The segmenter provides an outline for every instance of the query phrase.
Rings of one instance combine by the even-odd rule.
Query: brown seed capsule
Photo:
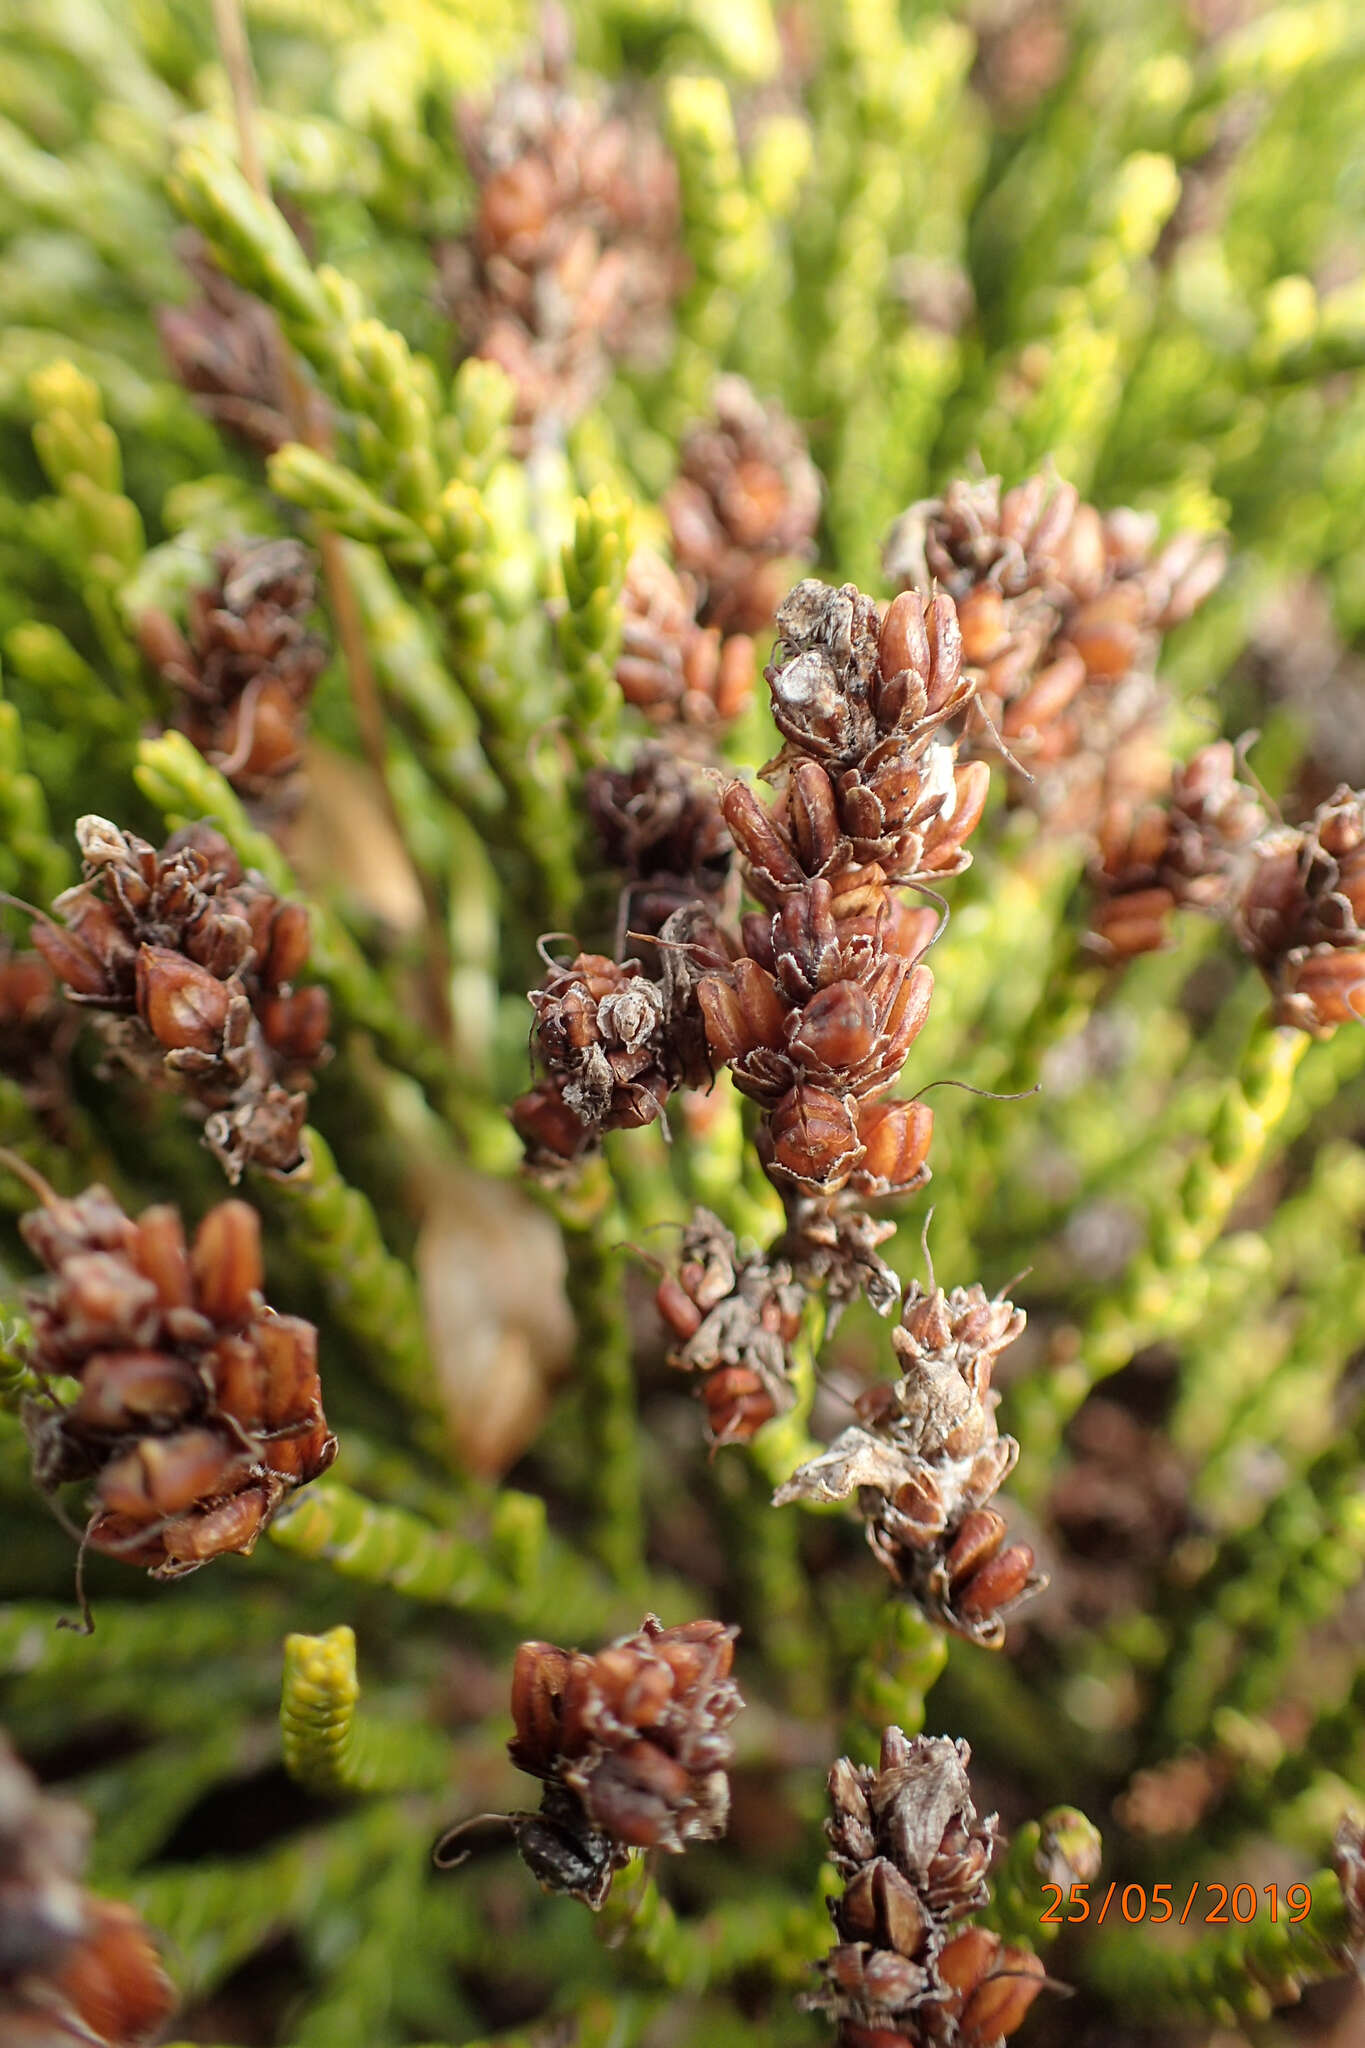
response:
[[[813,1193],[833,1193],[843,1186],[864,1154],[850,1100],[804,1082],[784,1096],[771,1112],[767,1133],[771,1148],[768,1169],[773,1179]]]
[[[961,2018],[961,2048],[993,2048],[1018,2030],[1042,1987],[1046,1969],[1036,1954],[1009,1946],[1001,1948],[992,1973],[979,1982],[966,2001]]]

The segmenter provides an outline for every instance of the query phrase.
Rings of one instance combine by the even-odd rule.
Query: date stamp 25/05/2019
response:
[[[1159,1925],[1177,1918],[1178,1924],[1247,1925],[1265,1911],[1273,1924],[1283,1915],[1291,1925],[1304,1920],[1312,1910],[1311,1890],[1306,1883],[1293,1883],[1283,1890],[1274,1883],[1256,1888],[1246,1882],[1230,1887],[1220,1883],[1193,1882],[1181,1907],[1171,1884],[1159,1883],[1149,1887],[1133,1882],[1121,1888],[1114,1879],[1099,1904],[1091,1898],[1091,1884],[1079,1881],[1066,1890],[1056,1884],[1045,1884],[1043,1890],[1052,1900],[1040,1917],[1043,1925],[1079,1924],[1091,1919],[1099,1927],[1111,1913],[1134,1925],[1147,1921]],[[1208,1910],[1199,1912],[1200,1894],[1208,1894]]]

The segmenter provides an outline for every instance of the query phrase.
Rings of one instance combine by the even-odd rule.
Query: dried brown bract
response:
[[[650,1613],[638,1629],[595,1654],[567,1651],[545,1642],[524,1642],[517,1653],[512,1686],[514,1733],[508,1752],[518,1767],[543,1781],[541,1812],[504,1816],[524,1859],[545,1890],[578,1898],[597,1911],[605,1901],[613,1875],[638,1850],[681,1853],[690,1842],[716,1839],[726,1831],[729,1800],[730,1723],[744,1703],[730,1675],[736,1631],[710,1619],[666,1628]],[[482,1821],[455,1828],[436,1853],[471,1836]]]
[[[1014,780],[1013,795],[1040,810],[1062,829],[1092,829],[1105,795],[1107,757],[1133,744],[1160,701],[1152,674],[1161,633],[1192,614],[1218,584],[1225,564],[1221,543],[1187,532],[1159,547],[1155,520],[1125,509],[1104,515],[1046,470],[1002,495],[998,477],[951,484],[943,497],[914,504],[894,525],[884,550],[887,573],[905,589],[946,591],[956,600],[965,669],[978,686],[967,742],[974,753],[998,750],[1000,738],[1033,781]]]
[[[308,915],[303,906],[277,898],[259,874],[244,871],[227,841],[209,826],[199,824],[174,835],[161,851],[103,819],[87,815],[76,826],[86,879],[53,904],[63,922],[38,921],[33,941],[73,1002],[107,1014],[105,1040],[113,1054],[137,1073],[175,1079],[203,1116],[206,1141],[234,1183],[249,1162],[286,1173],[302,1164],[301,1137],[311,1074],[328,1054],[329,1002],[323,988],[295,985],[308,960]]]
[[[644,124],[572,89],[568,82],[570,36],[564,16],[546,11],[544,47],[537,62],[503,83],[488,107],[459,109],[460,138],[479,193],[469,234],[439,252],[445,297],[467,351],[497,362],[516,383],[523,448],[536,424],[553,433],[589,406],[616,359],[657,361],[667,341],[670,307],[684,280],[676,166],[658,137]]]
[[[856,1492],[871,1549],[893,1578],[933,1619],[989,1648],[1004,1644],[1004,1614],[1045,1584],[1027,1544],[1005,1546],[1005,1519],[987,1506],[1018,1459],[1018,1442],[998,1434],[991,1380],[995,1359],[1023,1328],[1024,1316],[1008,1302],[987,1297],[980,1286],[924,1292],[915,1282],[906,1292],[892,1342],[905,1371],[902,1379],[870,1388],[856,1402],[860,1422],[845,1430],[821,1456],[800,1467],[774,1495],[774,1504],[841,1501]]]
[[[1365,1017],[1365,794],[1342,785],[1301,828],[1280,827],[1264,832],[1251,849],[1250,871],[1233,915],[1233,931],[1240,945],[1259,966],[1273,993],[1273,1020],[1325,1037],[1341,1024]]]
[[[176,2004],[172,1988],[145,1925],[130,1907],[93,1896],[80,1883],[87,1859],[90,1825],[86,1813],[73,1803],[47,1796],[0,1735],[0,1900],[3,1912],[3,1939],[0,1943],[0,2036],[9,2048],[137,2048],[157,2034]]]
[[[976,1926],[954,1931],[955,1924],[990,1898],[987,1876],[996,1840],[996,1818],[978,1819],[967,1774],[970,1752],[965,1741],[906,1735],[895,1726],[883,1732],[879,1767],[874,1770],[841,1757],[828,1779],[833,1816],[826,1824],[832,1860],[845,1883],[843,1894],[828,1902],[839,1942],[820,1964],[824,1987],[803,2002],[838,2018],[840,2048],[995,2048],[1019,2027],[1043,1981],[1043,1966],[1029,1951],[1006,1947],[997,1935]]]
[[[692,427],[683,439],[679,476],[663,500],[679,568],[697,579],[704,594],[698,615],[704,624],[729,632],[759,634],[767,630],[796,565],[811,558],[821,502],[821,484],[798,427],[775,401],[762,402],[743,378],[731,374],[718,379],[712,395],[712,417]]]
[[[277,809],[302,759],[308,703],[326,659],[326,646],[307,626],[317,601],[313,559],[302,543],[287,539],[245,542],[218,551],[216,583],[190,593],[187,638],[163,611],[145,611],[137,625],[143,653],[175,695],[175,724],[240,793],[251,798],[271,797]]]
[[[659,1313],[676,1341],[668,1360],[675,1368],[700,1375],[700,1394],[706,1409],[708,1438],[714,1446],[749,1440],[763,1424],[791,1406],[791,1347],[799,1332],[806,1294],[785,1263],[754,1253],[742,1257],[732,1235],[711,1212],[698,1208],[683,1238],[677,1270],[662,1277],[655,1297]]]
[[[1112,802],[1104,811],[1097,835],[1098,857],[1091,873],[1098,902],[1092,917],[1093,943],[1110,960],[1123,961],[1166,944],[1168,922],[1178,908],[1191,907],[1216,916],[1228,913],[1251,858],[1250,848],[1268,821],[1259,799],[1237,776],[1235,751],[1226,740],[1206,747],[1173,773],[1170,797],[1164,805]]]
[[[74,1401],[34,1397],[24,1408],[36,1480],[48,1492],[69,1481],[91,1480],[94,1498],[85,1538],[94,1549],[148,1568],[158,1579],[181,1576],[220,1554],[250,1551],[287,1493],[328,1469],[337,1447],[323,1416],[313,1325],[265,1306],[259,1220],[255,1211],[236,1199],[211,1209],[188,1246],[178,1213],[167,1205],[149,1208],[135,1221],[98,1185],[74,1200],[52,1199],[21,1221],[21,1234],[53,1278],[31,1291],[32,1369],[45,1383],[69,1376],[81,1383]]]
[[[679,575],[653,549],[637,548],[628,562],[622,598],[622,641],[614,675],[626,702],[647,715],[655,724],[668,727],[675,745],[691,734],[703,739],[737,719],[752,697],[755,673],[755,644],[746,633],[722,633],[718,626],[697,622],[697,590],[691,578]]]

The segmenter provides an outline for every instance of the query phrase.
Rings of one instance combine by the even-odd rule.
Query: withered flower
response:
[[[1159,547],[1155,520],[1127,509],[1103,515],[1047,470],[1002,494],[998,478],[953,482],[942,497],[913,504],[891,529],[884,555],[887,574],[905,589],[946,591],[956,600],[964,666],[978,688],[964,743],[968,752],[998,751],[1000,740],[1031,779],[1013,778],[1012,795],[1039,810],[1062,829],[1092,830],[1105,796],[1108,758],[1118,749],[1133,750],[1160,699],[1152,675],[1161,634],[1193,613],[1221,579],[1225,555],[1219,541],[1187,532]]]
[[[63,922],[37,921],[32,939],[73,1002],[104,1013],[104,1041],[114,1056],[140,1075],[173,1077],[203,1116],[206,1141],[234,1183],[249,1162],[284,1173],[299,1167],[310,1074],[326,1056],[330,1004],[323,988],[294,985],[308,958],[308,915],[303,906],[277,898],[259,874],[244,871],[226,839],[206,824],[174,834],[161,851],[99,817],[86,816],[76,825],[86,878],[53,904]]]
[[[84,1537],[91,1548],[145,1567],[157,1578],[178,1577],[227,1552],[248,1554],[287,1493],[326,1471],[337,1451],[322,1411],[314,1326],[265,1306],[259,1218],[245,1203],[232,1199],[208,1211],[189,1246],[178,1213],[169,1206],[151,1207],[133,1222],[104,1187],[94,1186],[73,1201],[52,1197],[20,1222],[22,1236],[53,1278],[31,1290],[32,1369],[44,1383],[74,1377],[80,1390],[69,1403],[48,1392],[25,1403],[24,1417],[38,1484],[49,1493],[69,1481],[91,1481],[94,1499]]]
[[[1232,917],[1234,936],[1262,971],[1273,994],[1273,1020],[1325,1038],[1340,1024],[1365,1019],[1365,795],[1342,785],[1298,828],[1280,827],[1264,832],[1251,849],[1250,871]]]
[[[703,623],[725,631],[758,634],[766,631],[797,564],[811,558],[820,509],[821,484],[799,429],[776,401],[762,402],[743,378],[728,374],[718,379],[712,393],[712,417],[693,426],[683,438],[679,475],[663,499],[678,567],[698,580],[704,594],[699,614]]]
[[[547,1076],[512,1106],[512,1120],[527,1146],[528,1164],[552,1175],[586,1156],[606,1130],[639,1128],[660,1116],[675,1081],[667,1030],[667,1007],[662,989],[634,962],[619,964],[602,955],[580,954],[566,966],[551,966],[543,987],[529,996],[536,1013],[534,1043]]]
[[[684,281],[676,165],[658,137],[645,125],[575,91],[568,83],[572,36],[562,11],[546,9],[540,60],[503,83],[487,107],[458,109],[460,137],[479,195],[469,235],[440,251],[444,294],[466,350],[498,363],[517,384],[519,438],[524,451],[537,422],[550,431],[575,419],[590,405],[615,360],[656,361],[666,344],[671,303]]]
[[[316,605],[316,584],[310,552],[299,542],[287,539],[244,542],[218,550],[216,582],[189,595],[188,639],[165,613],[149,609],[137,622],[142,652],[175,694],[175,724],[240,793],[250,797],[272,796],[277,804],[302,760],[307,705],[326,660],[326,647],[306,624]]]
[[[91,1826],[84,1810],[72,1802],[47,1796],[0,1734],[0,2036],[8,2048],[138,2048],[156,2035],[176,2004],[172,1988],[147,1929],[131,1907],[94,1896],[82,1886]]]
[[[842,1895],[828,1901],[838,1941],[820,1965],[824,1986],[801,2002],[838,2019],[840,2048],[997,2048],[1020,2024],[1042,1985],[1044,1967],[1030,1951],[1006,1946],[986,1928],[954,1926],[991,1896],[987,1876],[996,1840],[996,1818],[978,1819],[967,1774],[970,1752],[964,1741],[922,1736],[907,1738],[897,1726],[883,1731],[879,1766],[873,1770],[841,1757],[829,1774],[832,1819],[826,1823],[833,1863],[845,1882]]]
[[[437,1861],[447,1868],[462,1861],[490,1822],[511,1832],[523,1859],[546,1891],[576,1897],[597,1911],[606,1899],[613,1875],[637,1849],[680,1854],[690,1842],[716,1839],[725,1832],[728,1816],[729,1724],[744,1703],[730,1675],[735,1630],[708,1619],[668,1628],[647,1614],[639,1629],[595,1654],[567,1651],[540,1641],[521,1644],[513,1671],[512,1706],[515,1732],[508,1751],[516,1765],[544,1783],[540,1812],[482,1817],[454,1828],[437,1847]]]
[[[614,676],[626,702],[669,731],[670,742],[677,747],[693,737],[703,740],[736,719],[751,700],[754,685],[755,651],[752,639],[738,632],[723,636],[719,627],[697,622],[697,591],[691,578],[677,574],[654,550],[642,547],[633,551],[627,566],[622,597],[622,640]]]
[[[683,1237],[677,1270],[663,1276],[656,1294],[657,1309],[676,1341],[667,1361],[672,1367],[701,1375],[699,1392],[706,1409],[708,1438],[714,1446],[749,1440],[759,1427],[792,1404],[790,1347],[799,1331],[806,1296],[787,1265],[754,1252],[742,1257],[731,1232],[710,1212],[699,1207]]]
[[[1098,859],[1091,871],[1097,902],[1092,918],[1093,943],[1108,958],[1120,962],[1164,945],[1168,923],[1176,908],[1192,907],[1216,916],[1228,912],[1251,858],[1250,847],[1267,823],[1261,801],[1238,779],[1235,751],[1222,740],[1200,750],[1187,765],[1174,769],[1168,802],[1141,806],[1116,800],[1106,807],[1097,832]]]
[[[1005,1547],[1005,1519],[987,1506],[1018,1459],[1018,1442],[998,1433],[991,1379],[996,1357],[1023,1330],[1024,1314],[1005,1301],[988,1298],[979,1285],[946,1293],[911,1283],[891,1340],[905,1371],[900,1380],[868,1389],[855,1404],[860,1418],[819,1457],[800,1467],[774,1495],[774,1504],[841,1501],[856,1492],[870,1547],[888,1572],[933,1619],[988,1648],[1004,1644],[1004,1614],[1046,1584],[1026,1544]]]

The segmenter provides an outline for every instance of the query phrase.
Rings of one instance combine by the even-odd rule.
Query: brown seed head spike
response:
[[[1259,966],[1273,994],[1273,1020],[1327,1038],[1340,1024],[1365,1019],[1365,793],[1342,785],[1297,829],[1284,827],[1264,832],[1251,847],[1251,861],[1233,917],[1233,930],[1242,948]]]
[[[94,1500],[85,1539],[94,1549],[145,1566],[158,1578],[177,1577],[226,1552],[248,1553],[288,1492],[325,1472],[337,1450],[322,1411],[314,1328],[299,1319],[277,1315],[263,1303],[259,1220],[245,1203],[228,1200],[205,1215],[190,1251],[176,1212],[163,1206],[129,1220],[104,1188],[93,1187],[74,1201],[57,1201],[21,1220],[21,1234],[52,1276],[30,1292],[33,1370],[44,1380],[76,1377],[80,1390],[68,1405],[31,1401],[24,1412],[38,1481],[46,1490],[82,1477],[93,1481]]]
[[[921,1736],[908,1738],[894,1726],[884,1731],[879,1766],[873,1770],[841,1757],[829,1775],[832,1818],[826,1825],[833,1863],[844,1881],[843,1895],[828,1901],[838,1942],[820,1964],[823,1986],[801,2002],[838,2020],[840,2048],[997,2048],[1019,2026],[1043,1982],[1043,1966],[1029,1951],[1005,1947],[995,1932],[958,1923],[989,1899],[987,1875],[996,1840],[996,1818],[978,1819],[967,1774],[970,1753],[965,1742]]]
[[[186,1094],[203,1121],[206,1141],[233,1182],[250,1162],[282,1174],[302,1164],[301,1136],[312,1073],[327,1058],[328,999],[324,990],[291,985],[306,961],[307,914],[301,905],[281,902],[256,873],[244,873],[228,842],[208,825],[196,825],[172,836],[161,852],[99,817],[86,816],[76,825],[86,878],[53,905],[64,925],[42,921],[34,927],[34,942],[73,1002],[104,1013],[106,1043],[117,1060],[138,1074],[170,1080]]]
[[[80,1882],[88,1851],[89,1817],[75,1804],[46,1796],[0,1735],[0,1897],[3,1901],[3,1937],[0,1941],[0,2040],[17,2048],[141,2048],[156,2036],[175,2005],[174,1993],[145,1926],[129,1906],[93,1896]]]
[[[799,1331],[806,1295],[784,1262],[755,1253],[742,1256],[731,1233],[711,1212],[698,1208],[683,1236],[676,1273],[665,1274],[655,1297],[660,1314],[677,1341],[667,1360],[672,1367],[700,1375],[700,1392],[707,1411],[709,1439],[714,1446],[749,1440],[763,1423],[790,1407],[793,1397],[791,1347]]]
[[[523,1858],[546,1891],[576,1897],[597,1911],[605,1901],[613,1873],[638,1849],[681,1853],[690,1841],[714,1839],[725,1832],[728,1810],[729,1724],[744,1703],[730,1675],[735,1629],[704,1619],[667,1629],[649,1614],[638,1631],[593,1654],[566,1651],[544,1642],[522,1644],[514,1668],[512,1760],[544,1783],[540,1811],[504,1817]],[[484,1832],[498,1817],[482,1816],[450,1832],[437,1847],[438,1862],[453,1843]]]
[[[856,1403],[860,1421],[842,1433],[821,1456],[800,1467],[774,1495],[774,1503],[841,1501],[856,1493],[870,1547],[891,1576],[934,1620],[988,1648],[1004,1644],[1004,1613],[1047,1584],[1026,1544],[1005,1548],[1005,1519],[987,1506],[1018,1458],[1018,1443],[997,1431],[991,1376],[996,1357],[1023,1330],[1024,1316],[1006,1301],[988,1298],[979,1285],[946,1293],[910,1284],[891,1340],[906,1371],[898,1382],[869,1389]]]
[[[670,306],[687,275],[678,235],[679,196],[676,167],[657,136],[642,124],[579,93],[568,82],[571,37],[557,29],[547,34],[539,60],[503,82],[487,106],[458,108],[459,133],[478,197],[471,231],[439,252],[444,295],[466,351],[498,363],[517,387],[516,441],[523,454],[539,432],[572,422],[589,406],[617,358],[648,366],[667,354]]]
[[[301,763],[308,703],[326,661],[326,648],[306,623],[317,605],[312,557],[299,541],[288,540],[242,541],[218,550],[216,582],[190,593],[186,638],[164,613],[151,610],[138,621],[139,640],[145,656],[174,694],[174,722],[244,796],[270,799],[269,816],[277,815],[299,791],[289,783]]]

